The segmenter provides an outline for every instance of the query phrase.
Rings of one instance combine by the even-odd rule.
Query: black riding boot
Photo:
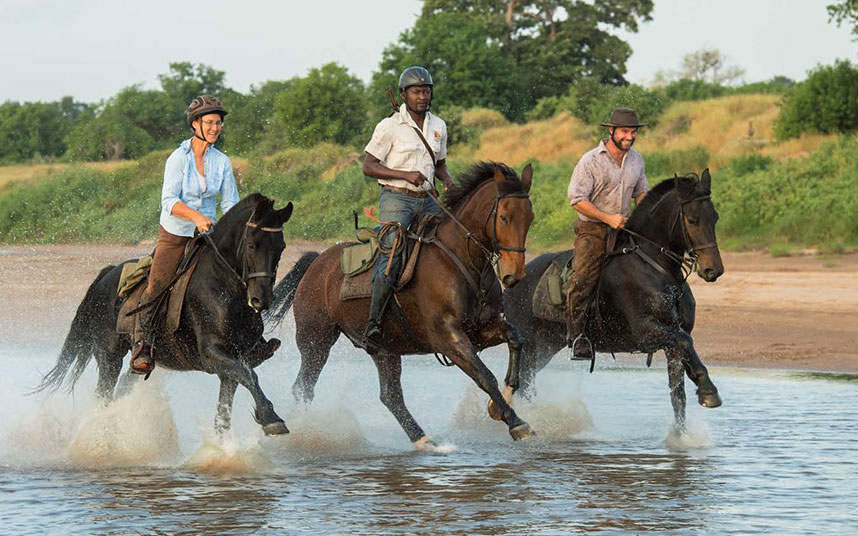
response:
[[[133,333],[131,367],[132,372],[140,374],[150,374],[154,367],[154,358],[153,354],[154,348],[153,320],[157,307],[153,305],[135,313],[135,325]],[[138,306],[148,303],[152,298],[148,293],[144,291],[141,296]]]
[[[364,332],[364,336],[369,340],[377,344],[381,341],[382,333],[380,325],[383,314],[393,290],[393,285],[389,283],[385,276],[379,274],[376,278],[373,285],[369,321]]]

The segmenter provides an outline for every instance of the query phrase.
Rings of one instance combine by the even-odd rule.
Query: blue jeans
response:
[[[397,222],[406,230],[420,214],[443,215],[442,210],[432,197],[416,198],[382,188],[379,199],[379,219],[383,222]],[[402,256],[399,248],[394,257],[388,277],[388,284],[395,284],[399,272]],[[388,256],[380,252],[377,258],[372,281],[377,277],[383,277],[388,264]],[[396,233],[390,231],[382,238],[382,244],[387,248],[392,247]]]

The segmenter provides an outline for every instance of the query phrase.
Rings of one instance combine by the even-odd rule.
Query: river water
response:
[[[532,425],[539,437],[514,443],[503,425],[487,419],[484,397],[460,371],[441,367],[430,357],[405,358],[403,380],[406,402],[425,432],[441,446],[438,453],[417,453],[378,398],[377,375],[370,359],[340,340],[320,380],[315,403],[309,408],[298,408],[289,394],[300,361],[286,325],[280,337],[288,340],[273,359],[258,369],[262,386],[293,433],[267,439],[252,421],[250,395],[238,388],[231,435],[221,445],[210,437],[218,388],[216,378],[200,373],[174,373],[158,370],[148,382],[137,382],[129,395],[102,409],[93,399],[94,370],[87,370],[73,395],[24,396],[54,361],[60,342],[53,345],[2,345],[0,355],[0,534],[79,535],[173,534],[216,535],[275,534],[644,534],[854,534],[858,527],[858,459],[856,455],[858,379],[851,376],[714,368],[711,372],[725,405],[712,411],[697,406],[689,383],[689,432],[680,438],[670,433],[672,418],[663,356],[648,370],[641,364],[618,364],[601,355],[595,374],[559,355],[537,380],[539,398],[534,404],[516,404],[520,415]],[[483,355],[499,379],[503,377],[506,352],[496,348]]]

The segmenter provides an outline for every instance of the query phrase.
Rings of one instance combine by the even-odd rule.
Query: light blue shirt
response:
[[[199,175],[196,170],[190,139],[183,142],[168,158],[165,166],[164,181],[162,190],[160,224],[169,233],[180,236],[192,236],[196,227],[193,222],[179,218],[171,214],[176,203],[180,201],[214,221],[216,214],[216,196],[220,193],[222,212],[226,212],[239,201],[236,184],[230,159],[213,146],[209,146],[204,155],[205,191],[203,191]]]

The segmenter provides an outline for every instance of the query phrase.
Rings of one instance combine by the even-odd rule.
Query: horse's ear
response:
[[[290,218],[292,214],[293,210],[293,205],[290,201],[285,207],[276,211],[276,220],[281,226],[287,222]]]
[[[528,192],[530,191],[532,184],[532,164],[527,164],[522,171],[521,176],[521,180],[525,191]]]
[[[495,172],[493,176],[493,179],[495,183],[499,185],[506,182],[507,180],[500,167],[501,166],[495,166]]]
[[[678,176],[675,171],[673,179],[674,183],[674,188],[677,190],[679,190],[680,186],[680,181]]]
[[[702,174],[700,183],[703,190],[705,192],[708,194],[711,193],[711,176],[708,168],[706,168]]]

